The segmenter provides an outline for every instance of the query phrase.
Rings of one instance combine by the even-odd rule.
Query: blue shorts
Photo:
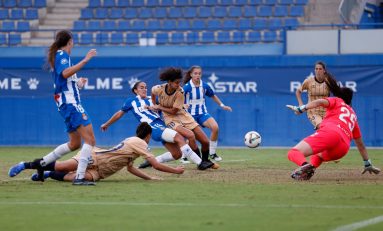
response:
[[[206,121],[210,118],[213,117],[208,113],[203,113],[205,114],[193,115],[193,117],[197,123],[203,127],[204,127],[203,124]]]
[[[165,123],[161,120],[159,119],[157,119],[150,123],[150,125],[152,128],[152,134],[151,138],[156,141],[165,143],[164,142],[162,139],[162,134],[164,131],[166,127]]]
[[[76,131],[79,126],[83,125],[84,126],[88,126],[86,125],[91,124],[91,121],[87,112],[83,109],[81,105],[65,104],[64,104],[60,106],[59,111],[59,112],[64,119],[64,120],[66,127],[66,132],[70,133]]]

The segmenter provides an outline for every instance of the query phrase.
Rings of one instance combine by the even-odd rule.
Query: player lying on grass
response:
[[[134,175],[146,180],[159,179],[159,177],[151,176],[134,167],[133,163],[135,159],[141,156],[149,162],[157,170],[170,173],[181,174],[184,172],[184,166],[179,166],[174,168],[160,163],[156,160],[154,155],[148,151],[148,144],[151,137],[152,129],[148,123],[144,122],[138,125],[136,132],[136,136],[125,139],[118,145],[110,149],[106,149],[94,148],[92,152],[92,159],[89,164],[85,175],[85,179],[91,181],[97,181],[105,178],[117,172],[126,166],[128,171]],[[56,161],[44,167],[44,178],[50,178],[61,181],[71,181],[75,178],[79,155],[78,153],[77,155],[70,159],[65,161]],[[22,162],[10,168],[8,176],[13,177],[17,175],[25,169],[35,169],[34,162]],[[39,180],[36,173],[32,175],[32,180],[36,181]]]
[[[301,167],[292,172],[291,177],[297,180],[309,180],[314,174],[315,169],[319,167],[323,161],[328,161],[337,160],[346,155],[350,147],[351,141],[353,138],[363,160],[365,167],[362,174],[366,172],[377,174],[381,171],[372,165],[363,141],[357,120],[357,116],[351,106],[353,91],[346,87],[339,87],[334,79],[330,77],[325,80],[335,97],[315,100],[305,105],[299,106],[286,105],[287,107],[295,112],[295,114],[300,114],[310,109],[322,106],[326,109],[326,113],[320,125],[319,129],[313,134],[305,138],[288,152],[288,159]],[[311,156],[310,163],[307,162],[306,157]]]

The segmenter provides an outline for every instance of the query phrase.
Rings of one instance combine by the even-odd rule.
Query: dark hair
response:
[[[136,136],[142,139],[143,139],[149,135],[151,135],[152,131],[152,129],[150,125],[146,122],[144,122],[140,123],[137,127],[136,132]]]
[[[315,63],[315,67],[317,65],[321,65],[322,67],[325,71],[326,73],[327,71],[326,64],[322,61],[318,61]]]
[[[336,97],[338,97],[342,99],[346,104],[351,105],[352,100],[353,96],[353,92],[350,88],[344,87],[340,87],[337,82],[336,80],[331,73],[327,73],[325,80],[326,83],[329,88],[330,92]]]
[[[135,83],[131,90],[135,95],[137,95],[134,90],[136,90],[137,89],[139,84],[141,83],[145,83],[143,81],[139,81]]]
[[[183,82],[185,84],[189,82],[192,77],[191,78],[191,74],[194,70],[195,69],[203,69],[199,66],[195,65],[189,68],[189,69],[185,74]]]
[[[170,67],[161,72],[159,77],[161,81],[170,81],[172,82],[178,79],[182,79],[182,69],[173,67]]]
[[[72,34],[70,31],[66,30],[62,30],[58,32],[55,37],[55,41],[53,42],[49,48],[47,58],[48,63],[51,68],[55,67],[54,66],[56,52],[62,47],[66,46],[68,43],[71,38],[72,40]]]

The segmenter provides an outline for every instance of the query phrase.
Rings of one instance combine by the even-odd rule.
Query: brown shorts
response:
[[[100,177],[98,166],[95,159],[93,155],[92,156],[93,162],[92,160],[90,164],[89,162],[87,169],[86,168],[86,173],[88,173],[92,176],[93,180],[93,181],[97,181],[101,179],[101,175]],[[76,156],[72,157],[72,159],[77,160],[75,161],[79,162],[80,155],[80,151]]]

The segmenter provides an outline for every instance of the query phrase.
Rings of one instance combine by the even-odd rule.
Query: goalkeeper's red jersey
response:
[[[321,128],[327,126],[334,126],[334,125],[338,127],[339,134],[341,134],[344,140],[349,142],[353,139],[361,138],[361,134],[357,119],[356,114],[352,108],[344,102],[341,98],[333,97],[324,98],[330,103],[326,109],[326,113],[324,118],[320,126]]]

